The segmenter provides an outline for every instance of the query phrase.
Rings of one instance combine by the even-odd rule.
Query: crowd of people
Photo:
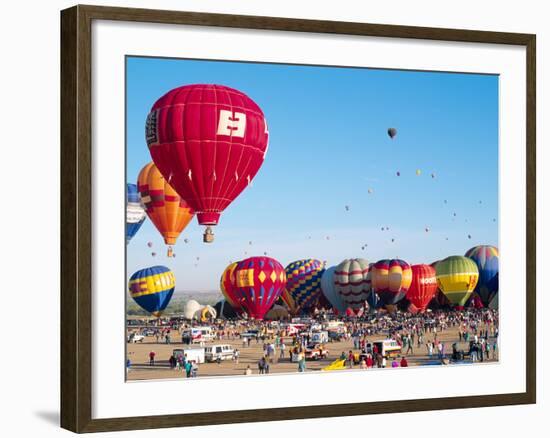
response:
[[[283,321],[261,321],[244,319],[228,320],[214,320],[206,323],[212,329],[213,341],[240,341],[243,349],[250,348],[251,344],[262,344],[263,348],[257,363],[258,374],[269,374],[274,363],[287,360],[295,363],[299,372],[306,372],[306,352],[312,341],[311,337],[314,330],[325,330],[331,321],[338,321],[337,336],[332,336],[324,342],[330,344],[340,341],[351,341],[354,348],[347,353],[342,352],[340,359],[345,361],[347,367],[352,368],[358,365],[359,369],[408,367],[410,356],[425,356],[427,360],[444,360],[480,362],[498,359],[498,310],[469,308],[458,310],[444,310],[415,314],[404,312],[388,313],[383,311],[365,314],[359,318],[335,316],[329,312],[320,312],[315,316]],[[205,324],[173,317],[152,321],[143,328],[160,344],[169,344],[190,328]],[[176,357],[172,355],[168,361],[170,368],[184,372],[187,377],[197,377],[199,365],[183,356]],[[374,339],[392,339],[400,346],[399,355],[386,356],[371,346]],[[457,339],[452,341],[439,339],[440,332],[456,330]],[[156,353],[152,350],[149,354],[149,366],[155,366]],[[233,354],[233,362],[238,365],[240,352],[236,347]],[[244,374],[253,374],[249,363],[244,370]],[[301,322],[302,331],[296,331],[294,322]],[[243,336],[253,331],[255,336]],[[132,369],[128,358],[127,368]]]

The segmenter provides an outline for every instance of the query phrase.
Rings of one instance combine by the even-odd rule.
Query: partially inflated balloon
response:
[[[189,206],[175,191],[158,170],[154,163],[148,163],[141,171],[138,177],[138,188],[148,216],[162,236],[167,245],[174,245],[178,237],[183,230],[189,223],[194,215],[193,211]]]
[[[346,305],[343,300],[341,295],[337,293],[334,281],[336,266],[331,267],[326,269],[323,274],[321,278],[321,289],[323,294],[328,301],[335,310],[339,313],[343,313],[346,309]]]
[[[383,304],[387,306],[394,305],[404,298],[411,284],[412,278],[412,271],[410,265],[405,261],[398,259],[388,260],[387,259],[376,262],[372,268],[372,283],[373,289],[379,296]]]
[[[474,261],[469,258],[461,256],[451,256],[438,262],[436,266],[436,273],[438,285],[451,304],[457,306],[464,306],[466,302],[470,297],[477,285],[479,274],[477,266]]]
[[[479,272],[479,279],[475,291],[481,300],[484,306],[487,307],[493,298],[498,292],[499,253],[497,247],[486,245],[480,245],[472,248],[466,252],[465,256],[471,258],[477,265]]]
[[[130,294],[137,304],[150,313],[158,317],[168,305],[174,291],[175,285],[175,277],[172,271],[166,267],[162,266],[154,266],[137,271],[131,276],[129,280],[128,286]]]
[[[335,288],[336,292],[341,296],[346,306],[354,310],[364,307],[371,290],[371,278],[368,261],[364,259],[359,258],[357,259],[347,259],[341,262],[336,268],[334,280]]]
[[[314,259],[297,260],[289,264],[285,269],[287,281],[282,297],[292,313],[295,314],[309,310],[315,305],[321,293],[321,278],[325,270],[324,265],[321,261]]]
[[[126,243],[128,243],[141,227],[146,217],[145,209],[141,203],[136,184],[127,184],[127,196],[126,219]]]
[[[196,212],[199,224],[210,226],[217,225],[221,214],[231,203],[252,181],[264,161],[268,146],[268,128],[263,112],[257,104],[241,91],[220,85],[197,84],[179,87],[168,92],[154,103],[147,118],[146,129],[146,140],[153,160],[168,181]],[[213,240],[212,230],[208,228],[203,239],[208,242]]]
[[[423,264],[419,264],[411,266],[412,276],[411,284],[407,293],[406,294],[406,298],[420,311],[424,311],[437,292],[438,286],[437,287],[436,270],[429,265]]]
[[[241,307],[239,303],[238,297],[236,296],[235,283],[235,268],[237,267],[237,263],[235,261],[227,266],[222,274],[220,281],[220,288],[227,302],[237,312],[241,312]]]
[[[236,296],[238,297],[240,305],[251,318],[262,319],[266,313],[283,292],[286,282],[286,277],[284,268],[277,260],[267,257],[253,257],[240,261],[235,269],[235,282]]]

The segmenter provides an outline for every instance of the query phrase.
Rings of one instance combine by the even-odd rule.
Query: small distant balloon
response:
[[[330,240],[330,236],[326,236],[326,240]]]
[[[176,255],[175,252],[174,254],[173,252],[172,257],[174,257],[175,259]]]
[[[479,204],[482,204],[482,202],[483,201],[479,200]]]
[[[397,132],[397,129],[392,127],[389,127],[387,131],[388,136],[392,139],[396,136]]]
[[[444,203],[447,204],[447,200],[444,200]]]
[[[188,243],[189,242],[188,238],[185,238],[184,241],[184,243]]]
[[[450,239],[447,237],[444,239],[448,241]]]
[[[381,231],[384,231],[385,228],[383,227],[381,227]]]
[[[198,255],[196,258],[197,261],[201,259],[200,258]]]
[[[400,171],[397,171],[396,174],[398,176],[400,176]]]
[[[350,209],[350,208],[347,204],[345,207],[346,212],[347,211],[351,210]]]
[[[154,258],[156,256],[156,252],[152,252],[151,254]]]
[[[389,227],[386,227],[386,230],[389,230]]]
[[[252,241],[249,241],[249,245],[252,245]]]
[[[263,255],[264,254],[265,257],[267,254],[268,253],[264,251]]]
[[[429,229],[427,226],[425,229],[426,234],[428,231],[429,233]]]
[[[455,218],[457,216],[456,212],[454,212],[453,215]]]
[[[392,238],[391,241],[394,242],[395,240],[396,239]]]
[[[435,173],[432,173],[431,176],[432,179],[435,179],[436,176]]]
[[[419,169],[416,170],[416,175],[419,176],[421,175],[421,170]]]
[[[151,248],[153,245],[153,243],[152,242],[148,242],[147,245],[147,246]]]
[[[469,233],[468,235],[468,239],[471,239],[471,235]]]
[[[493,218],[493,222],[496,222],[496,218]]]
[[[369,194],[372,194],[373,193],[373,189],[371,188],[369,188],[368,191]]]

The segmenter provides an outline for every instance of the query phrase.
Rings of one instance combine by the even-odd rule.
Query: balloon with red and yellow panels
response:
[[[263,113],[259,106],[243,92],[221,85],[194,84],[176,88],[168,92],[154,103],[146,120],[146,140],[153,160],[161,172],[179,194],[195,210],[199,224],[207,226],[204,236],[204,242],[212,242],[214,237],[211,226],[218,225],[221,214],[242,191],[251,183],[264,161],[268,146],[268,127]]]
[[[418,311],[424,311],[437,292],[438,288],[436,276],[436,270],[432,266],[425,264],[419,264],[411,266],[412,276],[411,284],[406,294],[406,298],[414,307]]]
[[[336,268],[334,278],[335,290],[341,297],[345,305],[355,311],[365,307],[368,298],[371,291],[371,276],[369,268],[369,264],[367,260],[360,258],[355,259],[347,259],[341,262]]]
[[[148,216],[164,239],[165,244],[169,245],[168,252],[168,257],[172,256],[172,250],[171,245],[175,244],[179,235],[191,221],[194,215],[192,208],[178,194],[167,181],[152,161],[144,167],[140,172],[138,178],[138,190]]]
[[[220,288],[227,302],[235,311],[238,313],[242,312],[238,297],[236,294],[235,279],[235,270],[238,264],[237,262],[233,262],[227,266],[222,274],[220,281]]]
[[[404,298],[412,282],[412,270],[410,265],[405,261],[398,259],[386,259],[376,262],[372,268],[372,284],[374,292],[378,294],[380,300],[386,307],[395,305]]]
[[[283,292],[282,298],[287,305],[291,314],[295,315],[310,310],[317,302],[321,293],[321,278],[325,270],[324,262],[314,259],[295,260],[285,268],[287,281],[285,289]]]
[[[256,319],[262,319],[267,312],[282,293],[286,284],[286,276],[284,268],[277,260],[269,257],[251,257],[239,262],[234,272],[235,278],[235,289],[240,305],[249,317]]]

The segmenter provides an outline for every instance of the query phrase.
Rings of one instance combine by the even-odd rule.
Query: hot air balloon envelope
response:
[[[168,304],[174,291],[175,285],[175,277],[172,271],[166,267],[162,266],[154,266],[137,271],[130,278],[128,284],[130,294],[137,304],[150,313],[156,316],[160,316]]]
[[[458,306],[464,306],[476,287],[478,280],[479,274],[477,266],[474,261],[469,258],[461,256],[451,256],[438,262],[436,266],[436,273],[438,285],[451,304]]]
[[[235,269],[235,288],[239,303],[249,316],[256,319],[262,319],[266,313],[283,292],[286,282],[286,277],[284,268],[277,260],[267,257],[253,257],[240,261]]]
[[[292,313],[296,314],[310,310],[316,303],[321,293],[321,279],[325,270],[324,265],[321,261],[314,259],[297,260],[289,264],[285,269],[287,281],[282,297]]]
[[[143,223],[146,217],[145,209],[141,203],[136,184],[127,184],[127,196],[126,219],[126,242],[127,244],[138,231]]]
[[[179,195],[196,211],[199,225],[217,225],[221,214],[238,195],[249,185],[263,163],[268,147],[268,128],[263,112],[257,104],[241,91],[221,85],[194,84],[173,89],[157,100],[152,107],[146,122],[146,140],[154,162]]]
[[[491,301],[498,292],[499,253],[497,247],[486,245],[480,245],[472,248],[466,252],[465,256],[471,258],[477,265],[479,273],[479,279],[475,291],[481,300],[484,306],[488,307]]]

